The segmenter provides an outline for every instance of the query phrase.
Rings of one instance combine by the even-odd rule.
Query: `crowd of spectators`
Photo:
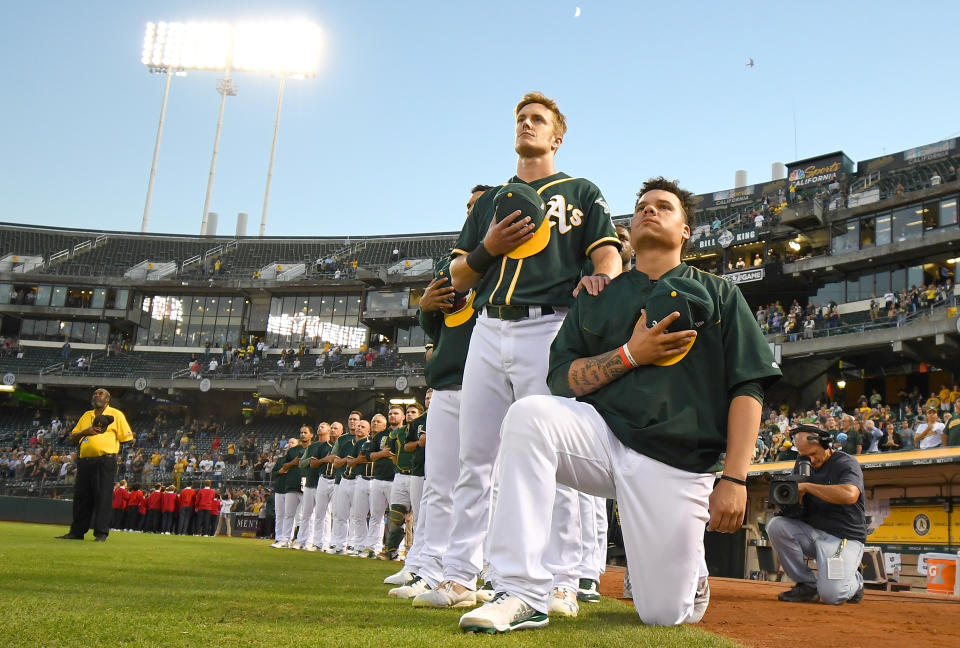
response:
[[[764,334],[782,334],[791,342],[801,339],[811,339],[846,325],[838,311],[838,304],[832,300],[825,305],[810,302],[804,307],[795,298],[787,309],[779,300],[767,305],[760,305],[755,314],[756,320]],[[949,277],[940,282],[914,286],[907,290],[897,292],[889,291],[880,297],[872,295],[870,301],[868,321],[879,326],[902,326],[912,315],[944,305],[955,306],[954,287]]]
[[[759,433],[754,458],[754,462],[793,461],[797,456],[790,440],[788,431],[797,425],[806,423],[816,425],[828,430],[835,439],[834,446],[852,455],[907,450],[920,450],[948,446],[960,446],[960,384],[946,387],[924,396],[917,387],[898,393],[897,404],[885,404],[880,394],[874,389],[869,396],[861,396],[855,408],[845,411],[835,400],[828,405],[825,400],[819,400],[809,410],[790,412],[786,406],[776,409],[766,408]]]

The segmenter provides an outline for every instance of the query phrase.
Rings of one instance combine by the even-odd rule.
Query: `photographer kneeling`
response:
[[[785,507],[781,514],[767,522],[767,533],[785,572],[796,584],[791,590],[781,593],[778,599],[790,602],[859,603],[863,596],[862,576],[859,571],[866,537],[862,471],[856,459],[842,451],[831,449],[832,440],[828,432],[812,425],[801,425],[789,431],[799,455],[790,480],[772,483],[771,491],[780,486],[780,495],[790,490],[781,486],[793,481],[800,502],[788,502],[782,496],[771,496]],[[804,557],[815,559],[818,567],[816,575],[804,562]],[[795,477],[808,471],[809,477]]]

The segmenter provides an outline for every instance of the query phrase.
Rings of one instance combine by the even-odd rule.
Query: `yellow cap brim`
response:
[[[684,351],[672,357],[652,362],[658,366],[671,366],[681,361],[689,352],[696,340],[695,336]]]
[[[471,292],[464,307],[458,311],[444,314],[444,321],[446,326],[452,328],[461,325],[470,320],[473,316],[475,311],[473,305],[476,292]]]
[[[507,257],[513,259],[521,259],[529,257],[539,253],[546,247],[550,239],[550,232],[551,228],[549,219],[544,218],[540,226],[529,240],[518,246],[506,254]]]

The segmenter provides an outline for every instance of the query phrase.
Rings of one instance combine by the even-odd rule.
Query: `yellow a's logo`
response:
[[[559,233],[564,234],[572,230],[572,228],[582,224],[583,216],[583,212],[579,209],[567,204],[563,195],[557,194],[550,197],[547,201],[547,210],[545,216],[550,223],[551,227],[556,226]]]

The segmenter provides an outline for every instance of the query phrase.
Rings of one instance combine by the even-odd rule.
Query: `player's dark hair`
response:
[[[676,181],[671,181],[661,176],[650,179],[646,181],[636,195],[635,207],[638,204],[642,196],[652,190],[661,190],[669,192],[675,195],[680,202],[684,216],[685,222],[690,227],[695,211],[694,194],[684,189],[680,188]]]
[[[485,192],[495,187],[484,184],[477,184],[471,189],[471,193],[481,192]]]
[[[360,418],[362,419],[363,417],[363,413],[357,410],[354,410],[350,412],[350,415],[354,415],[355,414]]]

